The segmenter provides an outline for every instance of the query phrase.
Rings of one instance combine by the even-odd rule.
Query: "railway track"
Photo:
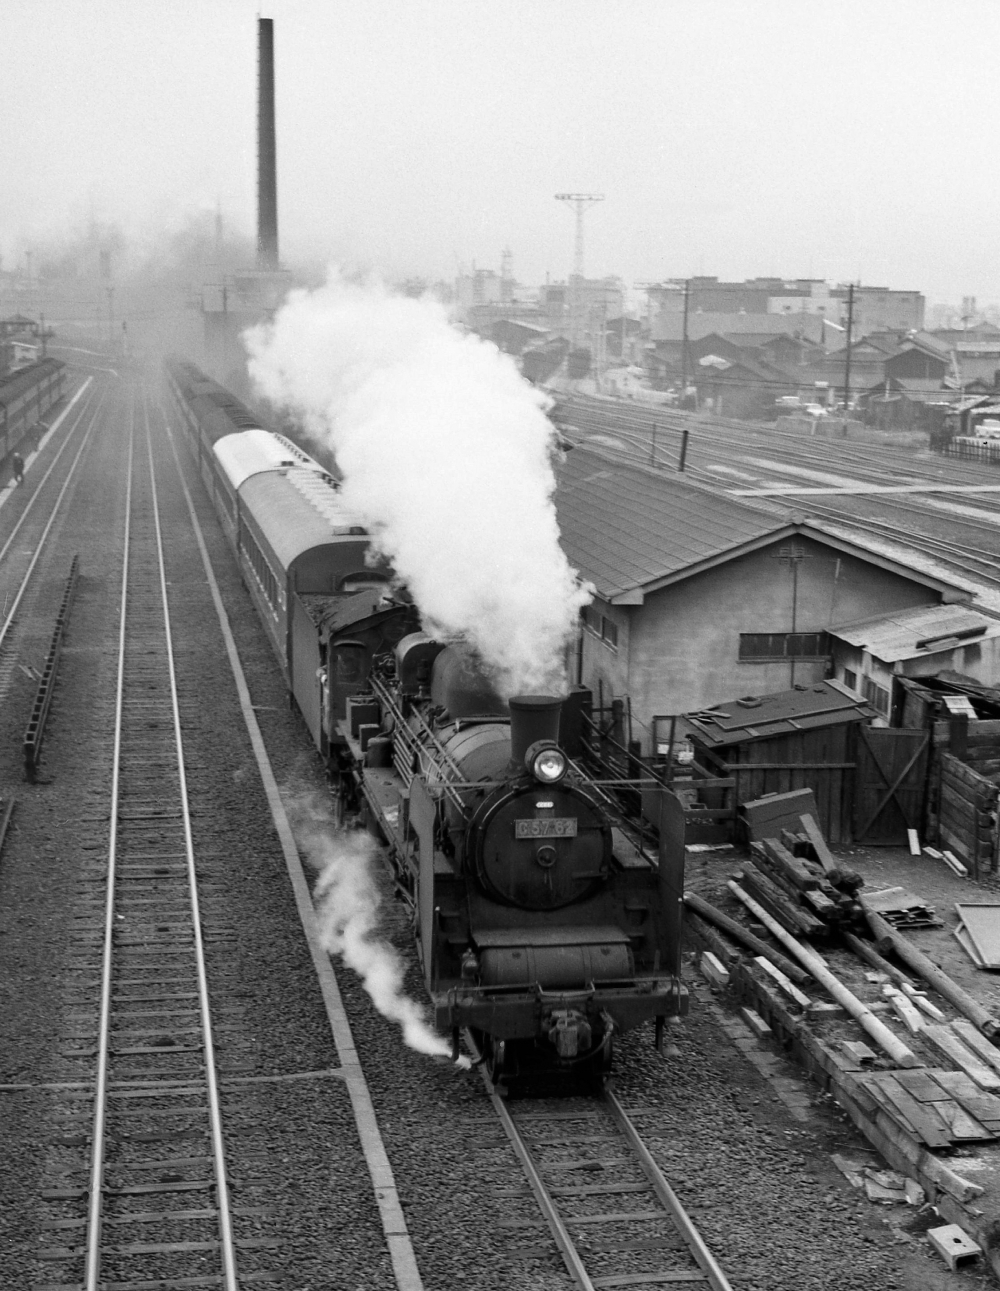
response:
[[[90,1105],[67,1111],[78,1133],[65,1136],[65,1147],[89,1147],[89,1162],[64,1161],[59,1179],[43,1195],[50,1203],[86,1203],[86,1215],[51,1218],[45,1226],[62,1244],[41,1250],[39,1257],[63,1279],[43,1284],[47,1291],[86,1291],[211,1286],[238,1289],[237,1247],[274,1246],[273,1238],[235,1240],[216,1062],[216,1026],[210,1001],[198,875],[186,778],[181,697],[178,693],[154,461],[143,407],[133,417],[129,447],[127,515],[118,630],[116,694],[105,857],[91,866],[92,898],[77,917],[75,989],[76,1047],[62,1053],[92,1075],[60,1087]],[[254,1283],[280,1280],[279,1274],[254,1273]],[[243,1215],[265,1212],[243,1207]]]
[[[886,462],[874,452],[850,443],[850,461],[843,461],[842,446],[832,441],[836,457],[808,452],[801,436],[718,419],[706,424],[665,409],[664,416],[641,410],[572,406],[572,415],[577,424],[577,433],[567,432],[569,440],[583,444],[595,439],[599,447],[621,452],[624,461],[675,470],[679,464],[680,440],[675,436],[670,440],[658,439],[653,427],[675,431],[686,428],[712,434],[715,448],[719,431],[742,430],[742,438],[727,434],[726,443],[746,448],[747,435],[767,436],[769,452],[773,452],[773,438],[790,441],[789,464],[814,463],[831,479],[839,470],[866,482],[886,483]],[[1000,587],[1000,553],[969,543],[956,542],[954,538],[866,515],[853,508],[872,502],[863,495],[844,498],[810,496],[805,501],[809,512],[866,533],[909,545],[980,581]],[[932,528],[960,525],[984,534],[984,522],[928,507],[915,500],[880,494],[876,496],[879,508],[924,520]],[[733,487],[733,477],[689,461],[685,470],[694,481],[716,487]],[[911,478],[926,482],[931,471],[919,470],[895,459],[892,464],[893,478]],[[997,505],[989,493],[976,498],[976,509],[996,514]],[[797,499],[779,496],[769,501],[789,506]],[[969,482],[981,482],[981,472],[965,472]]]
[[[508,1221],[512,1228],[538,1227],[545,1222],[572,1282],[581,1291],[631,1287],[697,1285],[716,1291],[732,1291],[728,1280],[633,1124],[632,1118],[610,1089],[595,1097],[575,1097],[544,1101],[506,1102],[484,1077],[495,1111],[524,1172],[544,1221],[514,1218]],[[521,1252],[525,1256],[545,1254],[546,1247],[532,1245]]]
[[[17,656],[14,641],[18,616],[62,509],[67,492],[78,477],[80,464],[89,445],[107,393],[90,389],[73,416],[68,429],[41,478],[33,482],[33,490],[5,541],[0,546],[0,701],[5,694]],[[64,412],[70,413],[71,405]]]

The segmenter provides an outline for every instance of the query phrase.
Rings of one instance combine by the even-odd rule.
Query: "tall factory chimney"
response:
[[[259,18],[258,23],[258,245],[257,260],[259,269],[269,271],[278,270],[276,148],[274,81],[274,50],[273,19]]]

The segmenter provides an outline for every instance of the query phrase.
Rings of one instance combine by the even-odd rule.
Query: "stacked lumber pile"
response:
[[[782,829],[779,837],[766,838],[750,843],[752,860],[742,866],[742,883],[759,904],[791,934],[809,937],[823,937],[838,929],[856,922],[862,914],[856,897],[863,881],[860,875],[840,867],[831,854],[811,814],[799,816],[800,830]]]

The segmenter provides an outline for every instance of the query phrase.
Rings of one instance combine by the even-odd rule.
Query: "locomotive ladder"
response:
[[[159,1285],[159,1279],[238,1290],[205,962],[152,446],[146,423],[145,450],[138,446],[134,412],[129,438],[127,514],[121,597],[99,1027],[83,1287],[95,1291],[113,1279],[117,1288]],[[142,1240],[106,1245],[104,1235],[109,1227],[119,1240],[135,1232]],[[183,1276],[202,1272],[217,1254],[219,1271],[208,1278]]]
[[[718,1291],[732,1291],[731,1286],[614,1093],[606,1090],[599,1098],[560,1099],[551,1110],[511,1112],[503,1099],[491,1090],[492,1101],[575,1286],[584,1291],[612,1288],[695,1285]]]

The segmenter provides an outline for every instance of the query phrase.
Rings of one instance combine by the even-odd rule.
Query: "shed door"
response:
[[[857,843],[886,846],[906,846],[906,828],[920,829],[923,823],[926,791],[927,755],[930,733],[926,730],[903,728],[879,728],[859,726],[858,734],[854,813],[854,836]]]

